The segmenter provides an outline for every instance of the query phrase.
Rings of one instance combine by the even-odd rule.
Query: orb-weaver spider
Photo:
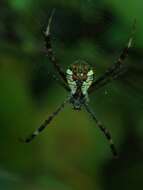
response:
[[[53,15],[53,11],[49,19],[48,25],[45,32],[44,31],[44,36],[46,48],[47,56],[48,54],[49,59],[55,68],[62,80],[61,81],[62,86],[68,91],[70,92],[70,94],[67,98],[56,110],[56,111],[51,114],[47,120],[45,120],[43,124],[33,133],[27,138],[21,141],[28,143],[31,141],[50,124],[54,117],[64,108],[65,104],[69,103],[72,104],[73,108],[76,110],[81,110],[82,105],[85,109],[91,116],[96,123],[97,127],[101,130],[107,139],[109,141],[111,150],[114,156],[117,157],[117,152],[110,134],[109,130],[107,130],[97,118],[95,114],[89,106],[88,103],[89,102],[88,98],[88,94],[110,82],[111,80],[115,79],[123,73],[123,66],[124,68],[123,62],[128,55],[129,49],[131,47],[133,39],[133,35],[135,30],[135,22],[134,22],[132,31],[126,47],[124,48],[115,64],[111,67],[100,77],[96,79],[94,77],[94,72],[92,68],[85,61],[81,60],[76,61],[67,69],[65,73],[58,63],[56,58],[53,52],[51,41],[51,39],[50,28]]]

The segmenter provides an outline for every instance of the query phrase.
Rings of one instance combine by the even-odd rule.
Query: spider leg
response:
[[[49,59],[53,64],[55,68],[65,83],[67,84],[66,74],[65,74],[63,70],[58,63],[52,48],[51,37],[50,28],[52,20],[55,10],[55,8],[52,12],[48,22],[48,25],[45,32],[44,33],[45,44],[46,48],[46,52],[49,58]]]
[[[111,150],[114,156],[114,157],[118,157],[116,149],[114,144],[110,133],[108,129],[103,126],[101,122],[97,119],[95,114],[90,108],[87,104],[84,104],[86,110],[92,117],[95,122],[96,122],[97,126],[103,133],[109,142]]]
[[[122,68],[118,70],[115,72],[114,71],[114,76],[111,77],[106,79],[107,80],[104,80],[97,85],[96,88],[97,89],[103,86],[104,86],[113,80],[114,80],[118,78],[126,72],[127,68],[126,67],[122,67]]]
[[[127,44],[125,48],[124,48],[115,64],[111,67],[100,77],[94,82],[93,83],[90,88],[89,91],[89,93],[93,91],[93,90],[105,85],[105,84],[106,84],[110,81],[116,78],[116,76],[115,78],[117,72],[121,72],[120,71],[124,65],[123,64],[124,61],[127,56],[128,56],[129,50],[132,45],[134,34],[135,32],[136,20],[135,20],[132,27],[132,31]],[[104,85],[102,85],[103,83]]]
[[[30,135],[25,139],[21,139],[19,140],[25,143],[29,143],[30,142],[38,135],[48,126],[55,117],[55,115],[56,117],[58,113],[64,108],[65,104],[69,102],[69,98],[68,98],[55,110],[57,111],[55,111],[51,114],[47,120],[45,120],[43,124]]]
[[[70,88],[67,86],[69,85],[67,85],[62,81],[54,75],[52,76],[54,80],[55,79],[59,85],[63,87],[69,92],[70,92]]]

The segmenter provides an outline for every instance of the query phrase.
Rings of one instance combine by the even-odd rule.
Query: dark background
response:
[[[73,0],[69,1],[59,0],[0,0],[0,190],[46,190],[99,190],[142,189],[143,173],[143,87],[143,14],[142,10],[143,4],[143,0],[128,0],[124,1],[116,0]],[[73,111],[70,105],[66,107],[43,133],[30,144],[23,144],[18,141],[18,137],[26,137],[48,117],[67,96],[67,92],[59,86],[55,78],[58,78],[52,65],[49,61],[44,52],[44,44],[42,35],[42,31],[47,22],[53,8],[57,8],[53,21],[51,29],[54,49],[61,65],[65,70],[75,59],[83,59],[89,62],[96,70],[96,77],[100,76],[109,66],[113,65],[127,41],[129,36],[134,18],[138,19],[134,43],[129,55],[125,62],[128,68],[127,72],[117,80],[92,94],[90,98],[90,103],[97,116],[102,122],[111,132],[116,146],[119,152],[119,160],[114,160],[107,141],[86,112],[82,111],[78,112]]]

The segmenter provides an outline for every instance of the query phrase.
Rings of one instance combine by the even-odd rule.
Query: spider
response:
[[[65,100],[49,117],[49,118],[44,121],[43,124],[30,135],[26,138],[21,140],[24,141],[22,142],[28,143],[30,142],[45,129],[64,107],[67,103],[71,104],[74,110],[81,110],[82,107],[84,107],[86,111],[90,114],[92,118],[96,123],[97,127],[101,130],[109,142],[111,150],[113,154],[113,156],[118,157],[117,152],[110,133],[108,129],[104,127],[100,121],[97,118],[93,110],[90,108],[89,103],[88,95],[94,91],[105,85],[118,77],[123,73],[123,69],[124,65],[123,62],[128,55],[129,50],[132,44],[134,31],[135,29],[135,21],[132,28],[132,31],[127,44],[126,46],[121,53],[115,64],[108,69],[107,70],[103,75],[96,79],[94,75],[95,75],[93,68],[86,62],[83,60],[78,60],[73,63],[65,72],[63,70],[57,61],[57,60],[54,53],[53,52],[51,41],[51,37],[50,28],[52,20],[54,14],[53,10],[52,13],[49,19],[47,28],[46,29],[43,34],[44,34],[44,38],[45,42],[46,52],[50,60],[61,79],[61,84],[69,93],[68,97]]]

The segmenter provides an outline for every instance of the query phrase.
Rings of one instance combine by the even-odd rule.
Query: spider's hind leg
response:
[[[119,157],[118,156],[117,151],[114,144],[110,133],[108,129],[103,126],[101,122],[97,119],[95,114],[94,113],[87,104],[84,104],[85,107],[87,111],[92,117],[96,123],[98,128],[101,130],[109,142],[111,150],[115,158]]]
[[[28,143],[30,142],[44,130],[51,122],[55,117],[55,115],[56,117],[58,113],[64,108],[65,104],[69,102],[69,96],[57,109],[57,110],[52,113],[47,120],[45,120],[43,124],[30,135],[25,139],[19,139],[21,142]]]

